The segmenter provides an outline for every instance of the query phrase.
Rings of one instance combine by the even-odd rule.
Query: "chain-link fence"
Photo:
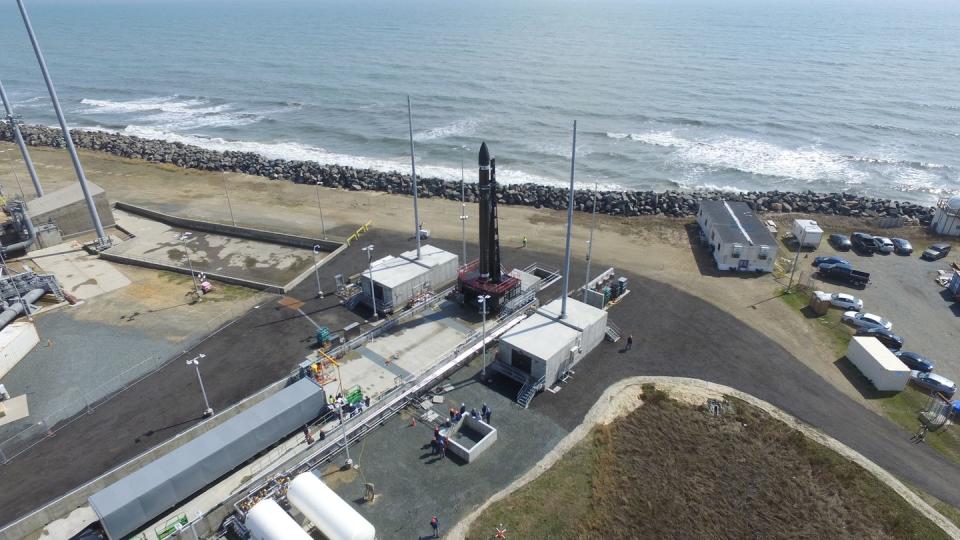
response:
[[[66,398],[66,404],[39,417],[30,417],[15,423],[2,432],[0,440],[0,464],[6,464],[60,430],[68,426],[84,415],[92,413],[115,397],[158,371],[197,344],[214,335],[227,326],[234,320],[248,311],[248,307],[245,305],[229,308],[202,324],[181,342],[183,349],[171,355],[152,355],[142,359],[106,380],[95,386],[82,388],[74,387],[69,390],[70,396]]]

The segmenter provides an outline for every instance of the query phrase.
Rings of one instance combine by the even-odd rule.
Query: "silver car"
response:
[[[860,299],[849,294],[843,293],[834,293],[830,295],[830,301],[833,306],[847,310],[858,312],[863,310],[863,301]]]
[[[867,313],[863,313],[855,311],[847,311],[842,316],[842,321],[858,329],[864,330],[868,330],[876,328],[881,328],[891,332],[893,326],[891,322],[877,315]]]
[[[893,253],[895,249],[895,245],[891,239],[887,237],[878,237],[874,237],[876,242],[878,251],[885,254]]]

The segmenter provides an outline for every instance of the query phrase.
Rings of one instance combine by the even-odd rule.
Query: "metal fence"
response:
[[[47,438],[51,437],[87,414],[92,413],[98,408],[179,358],[190,348],[215,335],[231,324],[234,319],[249,311],[246,306],[238,306],[226,310],[204,323],[181,342],[183,349],[170,356],[152,355],[142,359],[94,387],[88,388],[72,388],[72,397],[68,398],[67,404],[38,418],[28,418],[30,423],[12,435],[6,434],[5,438],[0,439],[0,465],[6,465]]]

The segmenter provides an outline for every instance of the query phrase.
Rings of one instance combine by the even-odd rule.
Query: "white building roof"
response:
[[[421,257],[416,260],[416,249],[402,253],[400,257],[411,261],[415,261],[421,265],[430,268],[434,268],[450,262],[451,260],[458,261],[458,255],[451,253],[430,245],[421,245]]]
[[[373,279],[374,282],[386,288],[392,289],[397,286],[407,283],[429,272],[429,268],[401,257],[396,257],[389,255],[372,263]],[[361,274],[363,278],[369,278],[371,272],[365,271]]]
[[[854,336],[852,339],[856,341],[866,351],[887,371],[892,372],[910,372],[909,368],[876,338],[871,336]]]
[[[537,358],[544,359],[552,358],[562,351],[567,351],[574,347],[582,333],[552,318],[536,312],[508,331],[501,337],[500,341]]]
[[[603,310],[589,305],[569,297],[567,300],[567,317],[562,321],[566,324],[582,331],[602,320],[606,314]],[[558,298],[539,308],[538,312],[551,318],[555,319],[559,317],[561,310],[562,299]]]

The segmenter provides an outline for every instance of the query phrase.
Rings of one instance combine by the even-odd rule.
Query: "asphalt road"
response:
[[[618,345],[605,343],[581,364],[573,381],[559,394],[543,393],[533,404],[568,429],[579,423],[605,387],[621,378],[641,374],[695,377],[735,387],[770,402],[839,439],[904,480],[960,508],[960,467],[947,461],[925,446],[909,444],[909,434],[849,399],[770,340],[709,303],[661,283],[630,276],[633,294],[610,315],[626,333],[634,334],[635,346],[629,353],[618,353]],[[162,371],[69,426],[8,465],[0,467],[0,523],[6,523],[194,424],[203,408],[194,372],[177,360]],[[220,333],[183,355],[208,354],[202,368],[212,407],[220,410],[283,376],[296,365],[312,345],[315,325],[301,314],[281,304],[279,298],[260,305]],[[373,242],[379,254],[405,252],[413,241],[374,230],[328,265],[323,271],[324,289],[331,290],[334,273],[349,275],[366,268],[366,255],[358,248]],[[317,323],[339,328],[355,317],[336,307],[336,297],[315,301],[315,281],[307,279],[289,295],[305,302],[301,309]],[[510,247],[504,250],[504,266],[520,268],[536,260],[559,269],[562,253],[545,254]],[[572,269],[571,289],[583,282],[583,268]],[[457,254],[460,242],[430,241]]]

